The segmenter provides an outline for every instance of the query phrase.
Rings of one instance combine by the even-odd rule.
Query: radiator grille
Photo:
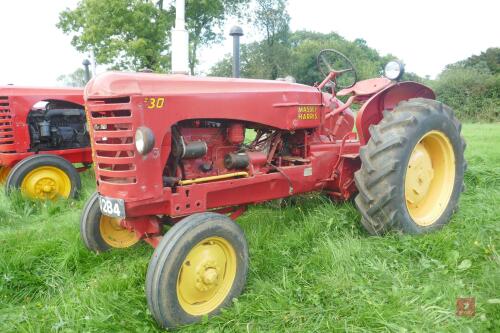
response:
[[[15,142],[13,128],[13,121],[12,116],[9,105],[9,100],[7,96],[0,96],[0,153],[15,153]]]
[[[134,135],[129,98],[113,98],[109,99],[90,100],[87,104],[87,111],[92,133],[92,144],[94,152],[94,159],[96,174],[99,181],[115,184],[134,184],[137,182],[136,173]]]

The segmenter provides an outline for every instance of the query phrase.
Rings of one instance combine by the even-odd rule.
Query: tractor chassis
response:
[[[211,211],[228,215],[234,220],[245,212],[247,205],[265,202],[271,200],[285,198],[293,195],[315,191],[325,192],[333,199],[337,201],[344,201],[349,199],[355,191],[354,178],[354,172],[359,169],[359,141],[344,138],[335,142],[310,144],[310,162],[306,164],[275,168],[276,172],[265,174],[257,174],[252,177],[236,178],[221,181],[197,183],[191,185],[177,186],[174,191],[169,187],[163,188],[163,196],[154,200],[128,201],[124,204],[127,217],[119,221],[122,227],[135,232],[137,237],[144,240],[154,247],[160,242],[162,233],[162,225],[167,222],[173,224],[185,217],[197,213]],[[317,181],[309,181],[314,171],[324,176]]]

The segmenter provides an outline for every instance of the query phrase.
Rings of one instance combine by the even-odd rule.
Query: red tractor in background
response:
[[[90,166],[92,162],[89,134],[87,129],[82,89],[55,88],[32,88],[9,86],[0,87],[0,182],[5,183],[8,192],[13,188],[18,188],[26,195],[31,198],[52,200],[60,197],[65,198],[74,197],[82,186],[78,172],[84,170]],[[83,165],[77,169],[72,163],[79,163]]]
[[[463,185],[465,143],[460,133],[461,127],[450,108],[436,101],[432,89],[416,82],[399,82],[403,69],[399,63],[391,62],[386,67],[386,77],[357,81],[355,69],[347,57],[334,50],[323,50],[317,58],[325,77],[322,83],[312,87],[298,84],[274,81],[133,73],[108,73],[98,76],[88,83],[85,94],[93,151],[98,192],[88,200],[81,218],[81,232],[84,243],[90,250],[101,252],[109,249],[130,247],[142,239],[156,247],[147,271],[146,286],[148,305],[155,319],[162,327],[173,327],[199,321],[202,316],[215,314],[241,293],[245,284],[248,267],[248,247],[242,230],[234,221],[249,205],[313,191],[324,192],[336,200],[348,200],[356,194],[355,202],[361,214],[361,223],[370,234],[377,235],[393,230],[410,234],[426,233],[444,226],[455,211]],[[350,108],[354,102],[361,106],[356,116]],[[163,236],[163,224],[174,225]],[[338,100],[339,95],[347,99],[345,103]]]

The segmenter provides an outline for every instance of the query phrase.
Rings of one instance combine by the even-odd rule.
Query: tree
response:
[[[258,29],[265,34],[265,40],[268,46],[272,46],[276,43],[286,43],[290,30],[289,26],[290,18],[286,8],[287,4],[287,0],[256,0],[257,8],[255,12],[254,22]]]
[[[97,63],[111,65],[111,68],[135,70],[143,68],[148,68],[158,71],[167,71],[170,66],[170,31],[174,24],[175,16],[174,2],[143,0],[81,0],[74,10],[67,9],[61,13],[57,26],[65,33],[73,36],[72,43],[79,52],[88,52],[94,55]],[[239,15],[249,0],[186,0],[186,23],[190,38],[189,64],[192,74],[197,63],[197,53],[201,45],[208,45],[221,39],[222,35],[221,27],[230,15]]]
[[[213,43],[218,42],[222,39],[222,28],[228,17],[232,15],[239,16],[244,8],[248,5],[249,0],[186,0],[186,23],[189,34],[190,47],[189,52],[189,65],[191,74],[195,74],[195,67],[198,62],[197,53],[201,45],[209,45]],[[173,14],[176,8],[172,8]]]
[[[260,48],[257,52],[260,56],[267,73],[266,77],[274,79],[283,74],[287,71],[290,50],[289,43],[290,26],[289,28],[290,17],[286,8],[287,4],[287,0],[256,0],[257,8],[255,12],[254,19],[255,26],[264,34],[265,38]]]
[[[263,39],[261,42],[255,42],[242,45],[240,58],[241,64],[241,76],[250,78],[273,79],[290,74],[289,64],[290,50],[289,38],[290,34],[289,24],[290,18],[286,9],[287,0],[258,0],[254,1],[255,9],[251,20],[256,28],[262,33]],[[231,76],[231,55],[226,55],[226,57],[211,68],[210,75],[219,76]]]
[[[108,64],[117,69],[129,69],[136,70],[142,68],[150,68],[156,70],[167,70],[169,63],[169,58],[167,54],[169,43],[167,32],[173,21],[170,15],[150,1],[144,0],[81,0],[74,10],[67,9],[60,14],[58,26],[64,33],[73,35],[72,44],[79,52],[90,52],[99,64]]]
[[[85,72],[83,68],[78,68],[72,73],[66,75],[62,75],[57,78],[57,81],[62,83],[64,86],[73,87],[84,87],[86,84],[85,76]]]
[[[500,48],[490,48],[478,55],[474,55],[466,59],[453,64],[447,65],[444,71],[431,84],[436,92],[437,98],[452,107],[462,120],[485,121],[498,121],[500,118]]]
[[[212,66],[209,71],[209,76],[222,77],[232,77],[232,57],[230,54],[226,54],[223,58]],[[241,47],[241,51],[240,60],[243,64],[244,57],[243,54],[244,54],[243,50],[248,46],[244,44]],[[249,78],[251,76],[245,75],[244,71],[246,70],[244,64],[241,68],[241,76],[244,77]]]
[[[270,44],[266,38],[259,42],[243,45],[241,57],[242,76],[252,78],[261,78],[274,79],[278,76],[292,75],[298,82],[311,85],[324,79],[317,68],[317,55],[323,49],[337,49],[346,55],[353,63],[358,73],[358,79],[364,79],[379,76],[388,60],[396,58],[390,55],[382,56],[375,50],[369,47],[360,39],[350,42],[334,32],[328,34],[306,31],[296,31],[287,35],[286,43],[278,42],[281,48],[271,56],[275,58],[267,58],[271,55],[266,52]],[[210,74],[218,76],[230,76],[230,56],[228,56],[213,67]],[[274,68],[276,72],[272,73]]]
[[[464,68],[473,68],[479,71],[487,74],[491,74],[495,75],[500,73],[500,48],[489,48],[483,52],[479,55],[473,55],[466,59],[453,64],[447,65],[445,69]]]

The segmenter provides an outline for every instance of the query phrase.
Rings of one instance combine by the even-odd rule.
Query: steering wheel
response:
[[[327,77],[334,73],[333,80],[330,80],[333,84],[336,89],[345,89],[350,88],[356,84],[357,80],[357,73],[355,68],[351,61],[345,55],[338,51],[333,49],[323,49],[319,54],[317,58],[317,65],[319,70],[324,77]],[[343,74],[352,73],[347,80],[345,75]],[[340,66],[341,70],[336,70],[337,66]],[[337,80],[342,76],[344,76],[343,80]]]

